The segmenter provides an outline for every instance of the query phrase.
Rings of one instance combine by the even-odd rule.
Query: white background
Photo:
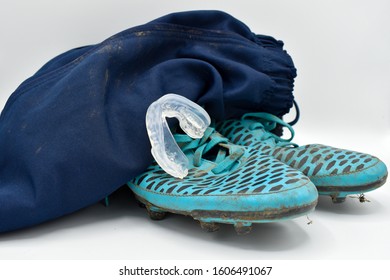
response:
[[[294,92],[302,113],[300,122],[295,126],[297,144],[320,143],[375,154],[390,167],[390,29],[390,1],[252,1],[248,0],[200,1],[153,1],[149,0],[131,1],[120,0],[100,1],[0,0],[0,109],[19,84],[34,73],[49,59],[71,48],[100,42],[111,35],[133,26],[142,24],[171,12],[199,9],[218,9],[228,12],[248,25],[254,33],[270,35],[285,42],[285,48],[293,58],[298,71]],[[111,207],[95,205],[63,218],[30,228],[0,235],[0,259],[390,259],[390,183],[367,195],[370,203],[359,203],[357,199],[348,199],[344,204],[333,205],[328,197],[321,197],[315,212],[308,216],[314,222],[309,225],[306,217],[279,223],[255,225],[251,234],[238,237],[231,226],[224,226],[217,233],[206,233],[190,218],[173,215],[162,221],[156,222],[149,219],[144,209],[138,208],[129,191],[125,190],[111,200]]]

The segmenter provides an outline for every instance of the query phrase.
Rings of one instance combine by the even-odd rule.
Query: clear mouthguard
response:
[[[184,178],[188,173],[189,161],[177,144],[169,128],[166,118],[171,118],[176,117],[179,121],[179,125],[186,134],[193,138],[202,138],[206,129],[210,124],[210,118],[208,114],[202,107],[182,96],[170,93],[163,96],[149,106],[146,116],[146,125],[149,138],[152,147],[151,152],[155,160],[164,171],[173,176],[179,178]]]

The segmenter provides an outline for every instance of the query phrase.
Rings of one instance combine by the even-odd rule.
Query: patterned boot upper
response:
[[[270,155],[292,167],[301,171],[310,178],[317,187],[321,194],[330,194],[336,192],[341,192],[358,193],[378,187],[384,183],[387,175],[387,170],[385,164],[375,157],[367,154],[332,147],[319,144],[315,144],[299,146],[291,142],[294,136],[294,132],[291,126],[274,116],[266,113],[253,113],[244,115],[242,119],[238,120],[229,120],[218,124],[217,129],[225,136],[230,139],[233,143],[255,148],[263,154]],[[278,123],[290,129],[291,135],[291,139],[283,139],[270,132],[275,128]]]
[[[185,211],[191,211],[195,209],[202,209],[226,211],[260,211],[301,206],[316,203],[318,194],[315,187],[306,176],[268,155],[260,154],[253,148],[231,144],[228,140],[209,127],[202,139],[192,139],[186,135],[176,134],[175,138],[182,150],[188,158],[190,163],[188,176],[182,179],[175,178],[166,173],[155,163],[148,168],[144,173],[134,179],[129,185],[136,194],[154,205],[164,208]]]

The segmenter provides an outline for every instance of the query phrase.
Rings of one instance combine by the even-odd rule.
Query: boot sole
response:
[[[351,186],[318,186],[316,185],[319,195],[327,195],[331,196],[333,202],[338,203],[344,202],[347,196],[350,195],[356,194],[360,194],[374,190],[384,185],[387,179],[388,174],[385,175],[385,176],[378,180],[372,183],[363,185]]]
[[[251,230],[252,223],[263,223],[274,222],[294,218],[311,212],[317,204],[317,201],[299,207],[287,208],[282,208],[277,210],[261,211],[230,211],[208,210],[199,210],[185,211],[160,207],[149,202],[135,194],[136,199],[143,204],[144,204],[151,219],[156,220],[160,220],[164,219],[167,212],[186,216],[190,216],[195,220],[199,221],[201,227],[205,230],[211,232],[219,230],[219,224],[232,224],[238,234],[248,234]]]

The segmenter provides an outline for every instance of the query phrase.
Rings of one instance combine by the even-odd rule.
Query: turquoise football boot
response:
[[[150,217],[158,220],[164,218],[166,212],[168,212],[190,216],[199,221],[202,228],[211,231],[218,230],[218,223],[233,224],[238,234],[249,233],[252,223],[273,222],[292,218],[306,214],[314,209],[317,203],[318,193],[311,181],[299,171],[293,169],[270,156],[258,153],[255,149],[233,144],[209,127],[202,138],[195,140],[184,134],[174,134],[175,139],[181,149],[189,160],[189,166],[188,175],[182,179],[173,177],[165,172],[157,163],[152,164],[146,171],[128,184],[138,200],[145,205]]]
[[[239,120],[227,120],[216,125],[217,129],[226,137],[234,143],[254,148],[262,154],[270,155],[307,175],[316,186],[320,195],[329,195],[335,203],[343,202],[349,194],[361,194],[375,189],[381,186],[385,183],[387,176],[387,169],[384,163],[377,158],[367,154],[332,147],[319,144],[315,144],[299,146],[291,142],[294,136],[294,131],[291,126],[275,116],[267,113],[250,113],[245,115]],[[291,133],[290,139],[283,139],[271,132],[279,125],[287,127]]]

